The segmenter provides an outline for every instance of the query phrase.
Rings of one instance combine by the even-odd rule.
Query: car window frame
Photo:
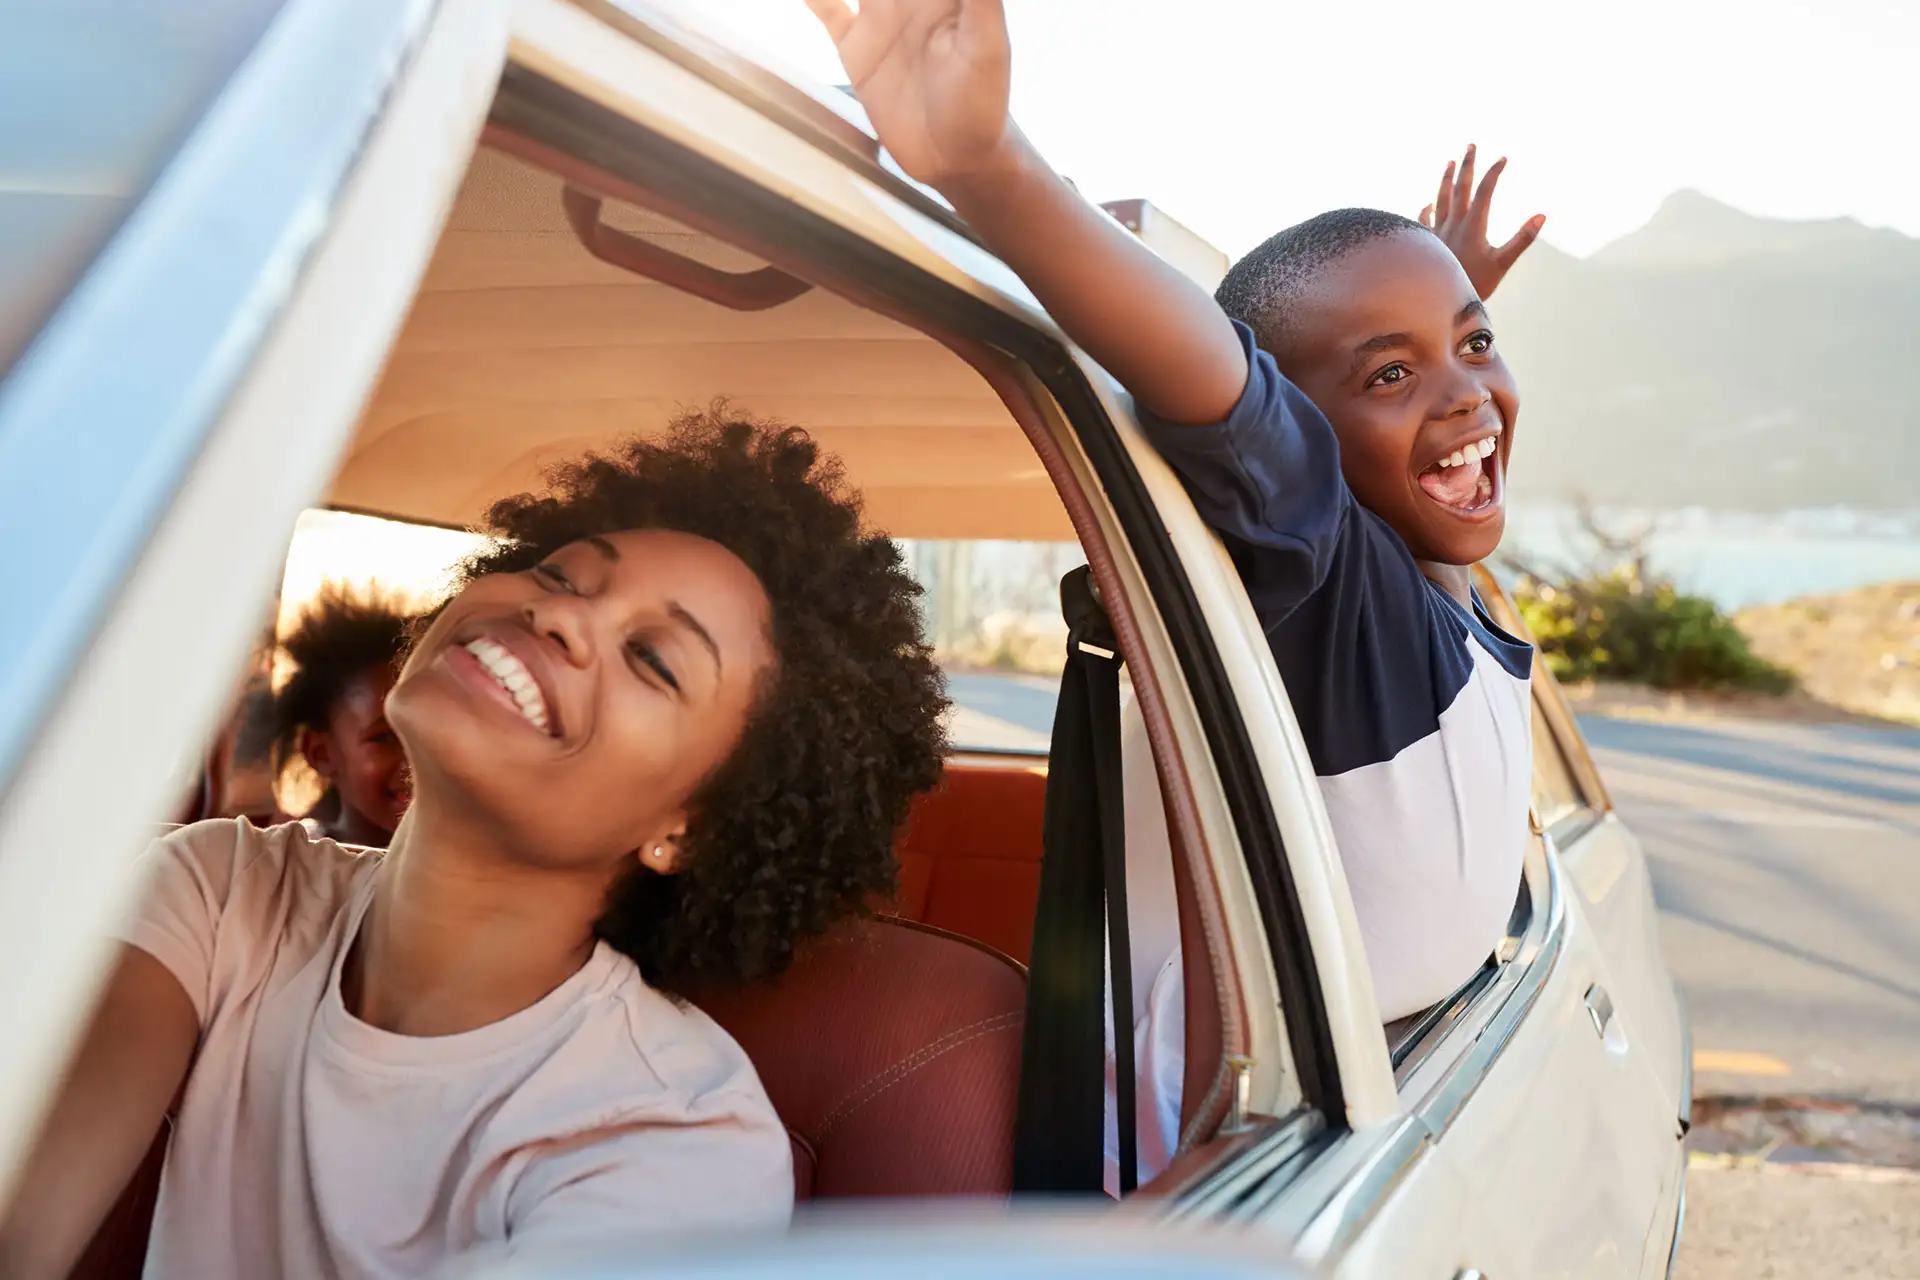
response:
[[[1264,841],[1273,852],[1244,859],[1269,880],[1262,893],[1262,912],[1299,911],[1284,878],[1289,874],[1268,795],[1213,641],[1156,509],[1146,496],[1107,405],[1070,347],[1040,312],[1023,313],[1024,290],[1016,285],[1008,307],[991,296],[1010,275],[996,259],[954,257],[948,244],[922,237],[921,245],[944,255],[948,268],[971,276],[958,289],[949,278],[789,198],[778,196],[752,172],[721,165],[677,139],[546,74],[550,65],[510,62],[492,118],[497,129],[534,140],[552,152],[578,153],[585,133],[568,143],[562,109],[602,116],[585,162],[638,187],[658,190],[668,161],[688,166],[674,175],[675,201],[697,203],[705,220],[729,219],[747,250],[798,271],[795,254],[810,256],[819,269],[841,277],[865,267],[871,285],[894,309],[911,308],[944,331],[969,335],[1013,361],[1060,417],[1092,469],[1096,485],[1084,492],[1120,526],[1126,549],[1150,584],[1147,597],[1166,631],[1207,735],[1211,769],[1224,789],[1241,848]],[[1295,1068],[1301,1088],[1317,1111],[1342,1118],[1339,1075],[1303,928],[1261,929],[1268,950],[1293,948],[1271,964],[1294,984],[1279,1006],[1287,1025],[1287,1046],[1297,1062],[1306,1043],[1313,1065]],[[637,150],[623,155],[610,139],[623,130],[639,131],[628,143]],[[882,204],[888,193],[870,190],[866,198]]]

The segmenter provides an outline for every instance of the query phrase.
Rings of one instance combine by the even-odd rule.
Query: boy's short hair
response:
[[[1273,235],[1234,264],[1216,289],[1215,298],[1225,313],[1252,329],[1261,348],[1277,356],[1295,335],[1293,321],[1297,301],[1315,277],[1328,266],[1369,242],[1409,231],[1432,234],[1418,222],[1395,213],[1371,208],[1342,208],[1319,214]]]

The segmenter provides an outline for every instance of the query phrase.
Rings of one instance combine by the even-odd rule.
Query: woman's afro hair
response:
[[[922,636],[917,585],[890,538],[862,530],[860,500],[846,485],[841,467],[800,429],[755,422],[717,403],[704,413],[682,415],[663,439],[633,439],[605,455],[591,455],[550,472],[548,492],[507,498],[493,505],[486,522],[498,541],[462,565],[458,585],[491,573],[525,571],[583,536],[660,528],[704,537],[730,550],[754,572],[770,600],[773,663],[738,745],[695,795],[676,873],[662,876],[638,864],[613,886],[596,932],[635,961],[650,984],[674,992],[754,981],[783,971],[797,942],[896,890],[894,840],[914,796],[938,782],[945,750],[943,678]]]
[[[339,583],[326,583],[301,616],[293,631],[280,641],[279,648],[293,671],[272,699],[273,758],[277,769],[286,770],[296,755],[302,729],[327,730],[335,704],[351,681],[369,670],[397,665],[409,642],[410,616],[397,601],[372,591],[360,592]]]

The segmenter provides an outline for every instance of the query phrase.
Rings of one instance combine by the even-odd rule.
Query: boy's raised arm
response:
[[[1249,373],[1245,353],[1229,321],[1205,290],[1154,254],[1106,214],[1083,199],[1044,161],[1008,117],[1010,47],[1001,0],[863,0],[857,15],[844,0],[806,0],[834,40],[846,72],[883,145],[908,174],[942,192],[992,249],[1017,272],[1067,333],[1129,389],[1142,406],[1168,423],[1209,424],[1225,420],[1239,398]]]

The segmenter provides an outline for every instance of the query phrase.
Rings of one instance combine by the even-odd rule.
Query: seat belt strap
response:
[[[1104,877],[1104,913],[1107,926],[1107,979],[1111,1000],[1115,1063],[1115,1104],[1119,1190],[1123,1197],[1136,1190],[1138,1175],[1132,976],[1126,882],[1125,822],[1119,715],[1119,657],[1088,653],[1083,643],[1084,671],[1088,685],[1088,702]]]
[[[1131,976],[1125,892],[1124,812],[1119,740],[1117,645],[1084,566],[1062,580],[1062,608],[1070,633],[1050,748],[1040,889],[1035,914],[1015,1146],[1015,1192],[1099,1193],[1104,1189],[1105,1015],[1101,994],[1111,992],[1116,1070],[1116,1118],[1123,1194],[1137,1182]]]

